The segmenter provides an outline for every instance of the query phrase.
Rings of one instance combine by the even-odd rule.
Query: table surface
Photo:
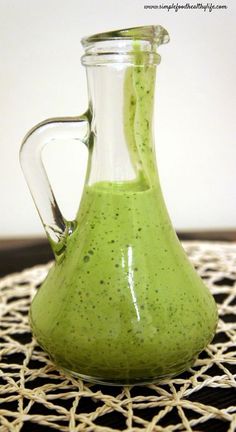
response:
[[[17,272],[27,267],[31,267],[37,264],[46,263],[53,258],[50,248],[46,239],[40,238],[33,238],[31,239],[5,239],[0,242],[0,275],[1,277],[10,273]],[[214,391],[210,388],[203,392],[198,392],[197,401],[202,404],[207,403],[217,408],[222,409],[226,406],[235,405],[236,397],[235,389],[223,388],[217,389]],[[236,231],[227,231],[219,232],[215,232],[179,233],[180,239],[201,239],[215,241],[220,240],[231,242],[236,241]],[[100,425],[106,427],[123,430],[123,421],[119,413],[115,412],[101,417]],[[227,424],[215,419],[198,426],[198,428],[192,430],[214,432],[225,432],[229,430]],[[21,430],[24,432],[30,431],[37,432],[53,430],[50,428],[38,425],[34,425],[32,430],[32,423],[26,423]],[[100,387],[111,395],[117,396],[117,387],[107,387],[95,386],[99,392]],[[147,409],[143,411],[143,416],[148,420],[152,418],[155,410]],[[172,422],[175,415],[174,411],[170,415],[166,417],[166,424],[164,421],[163,426],[168,426],[168,419]],[[93,403],[91,400],[87,400],[86,410],[91,409]],[[132,395],[139,395],[140,389],[134,387]],[[236,366],[232,366],[231,371],[236,375]],[[8,430],[3,425],[0,431],[7,432]],[[224,285],[227,281],[223,280],[218,285]],[[15,403],[12,403],[12,410],[16,409]],[[1,424],[1,410],[0,412],[0,426]],[[4,409],[4,402],[1,407]],[[236,428],[229,431],[233,432]]]

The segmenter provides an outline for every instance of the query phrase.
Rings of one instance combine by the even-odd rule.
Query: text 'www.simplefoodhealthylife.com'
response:
[[[158,9],[167,10],[168,12],[172,11],[177,12],[180,10],[200,10],[206,12],[206,11],[211,12],[215,10],[224,10],[228,8],[227,5],[220,4],[206,3],[205,4],[201,3],[190,4],[190,3],[181,4],[177,3],[168,4],[158,3],[159,4],[154,4],[144,5],[144,9],[150,9],[150,10],[154,9]]]

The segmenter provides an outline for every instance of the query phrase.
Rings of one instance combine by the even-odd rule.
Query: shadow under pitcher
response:
[[[217,322],[216,305],[212,296],[188,260],[172,226],[164,202],[158,177],[152,128],[156,68],[160,61],[158,46],[169,41],[169,35],[162,26],[145,26],[97,34],[81,40],[85,51],[81,63],[86,66],[89,100],[89,108],[82,116],[74,117],[49,119],[33,128],[25,137],[21,150],[21,162],[23,170],[55,256],[55,262],[46,279],[33,300],[30,311],[30,322],[33,333],[41,347],[48,353],[55,364],[74,375],[92,382],[117,385],[149,383],[179,374],[193,364],[198,355],[213,338]],[[51,140],[73,139],[87,147],[88,153],[87,173],[79,209],[74,221],[66,221],[57,204],[41,159],[42,148]]]

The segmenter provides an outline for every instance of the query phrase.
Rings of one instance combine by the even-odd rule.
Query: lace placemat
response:
[[[19,273],[12,274],[0,280],[0,432],[30,431],[35,432],[59,430],[60,431],[105,432],[122,430],[128,432],[144,431],[149,432],[198,431],[236,432],[236,273],[236,243],[188,242],[182,243],[197,270],[212,292],[218,304],[220,318],[216,336],[211,344],[200,355],[194,366],[185,373],[175,378],[155,385],[127,387],[108,387],[89,384],[71,377],[56,369],[47,356],[32,339],[27,317],[29,306],[37,288],[44,279],[51,264],[37,266]]]

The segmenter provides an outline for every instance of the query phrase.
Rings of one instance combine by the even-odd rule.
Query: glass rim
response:
[[[134,40],[147,41],[153,46],[158,46],[162,44],[168,43],[170,39],[168,33],[166,29],[160,25],[150,25],[144,26],[134,27],[116,30],[100,33],[85,37],[81,38],[81,42],[84,48],[87,49],[92,45],[97,42],[113,41],[122,40]]]

